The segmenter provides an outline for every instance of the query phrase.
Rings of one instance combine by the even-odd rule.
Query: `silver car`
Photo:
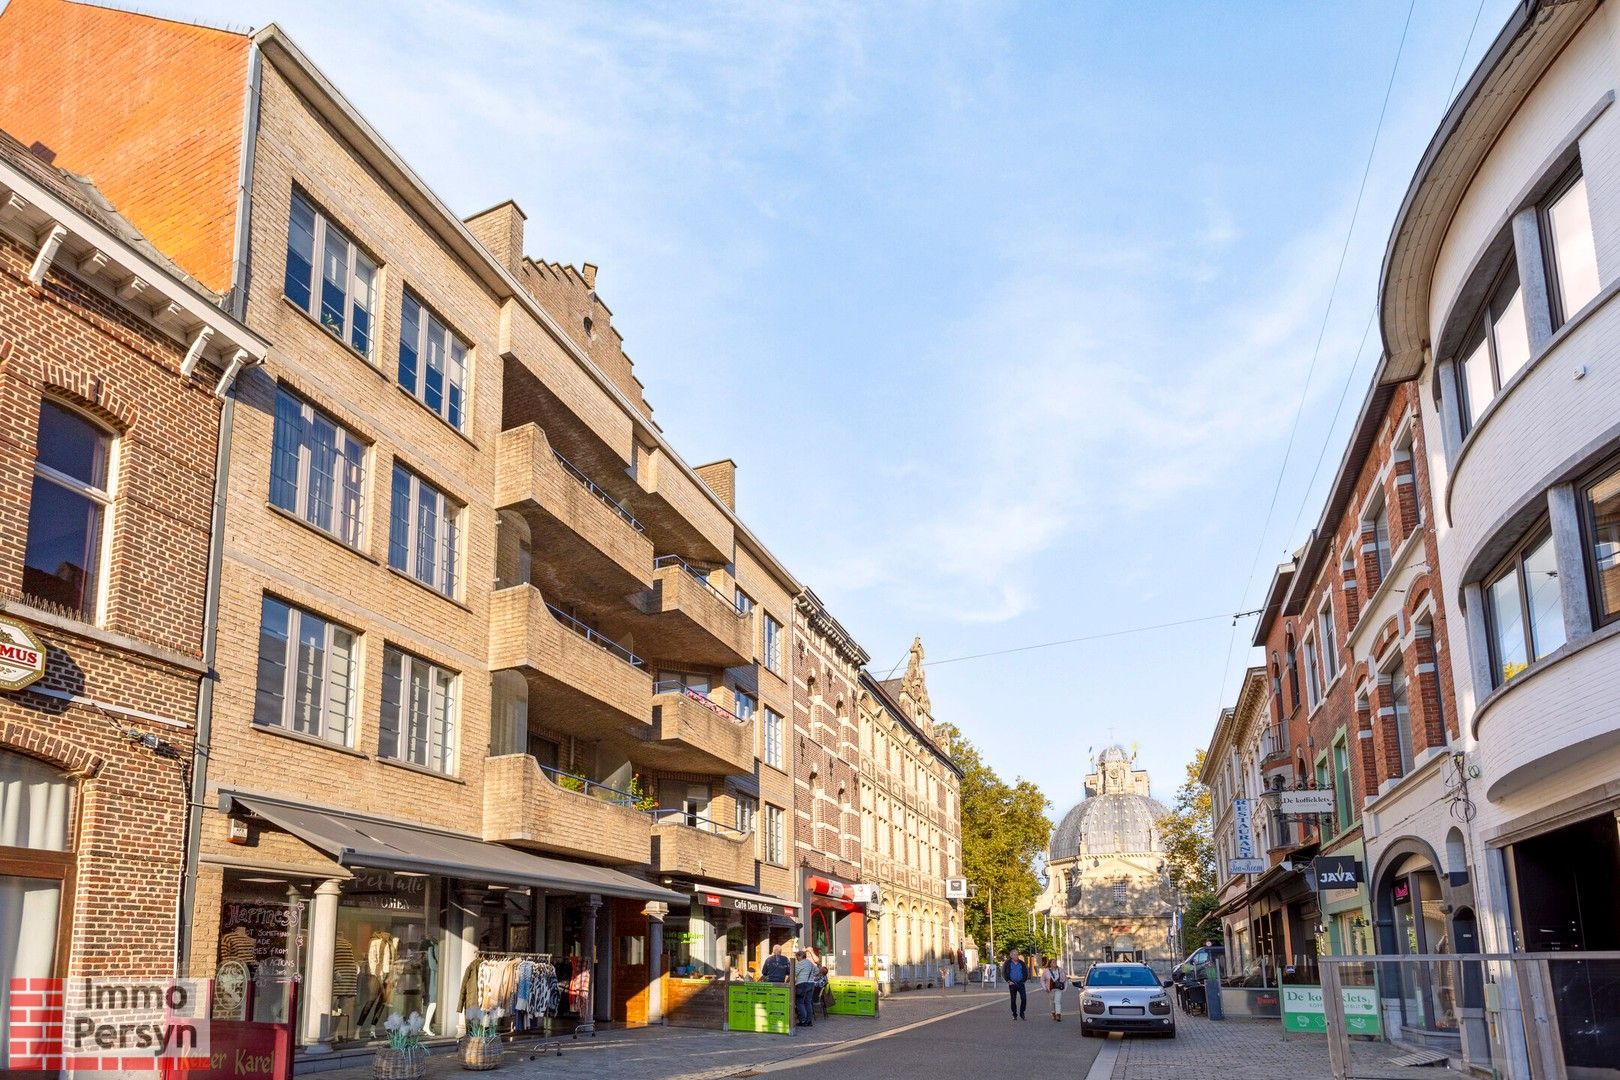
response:
[[[1140,963],[1107,963],[1093,965],[1086,974],[1080,996],[1081,1031],[1083,1036],[1091,1037],[1113,1031],[1153,1033],[1167,1038],[1175,1035],[1174,1015],[1165,986],[1152,968]]]

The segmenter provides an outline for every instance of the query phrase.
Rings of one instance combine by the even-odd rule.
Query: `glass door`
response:
[[[72,814],[76,786],[73,780],[40,760],[0,750],[0,1070],[8,1069],[10,986],[13,978],[47,978],[61,975],[66,958],[64,931],[70,923],[69,912],[74,861],[70,843]]]

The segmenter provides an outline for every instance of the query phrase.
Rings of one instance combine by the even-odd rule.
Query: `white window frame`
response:
[[[757,829],[759,806],[757,799],[750,795],[736,794],[735,799],[736,812],[735,819],[735,826],[738,833],[748,835],[755,833]]]
[[[1325,597],[1317,612],[1317,627],[1320,644],[1318,651],[1322,666],[1322,686],[1324,694],[1339,670],[1337,637],[1331,591]]]
[[[1453,365],[1455,378],[1451,389],[1458,394],[1458,415],[1461,426],[1460,436],[1464,438],[1470,433],[1487,407],[1501,392],[1502,387],[1530,361],[1528,336],[1525,345],[1527,355],[1523,365],[1504,374],[1499,356],[1500,344],[1497,331],[1512,295],[1516,293],[1527,328],[1529,319],[1522,281],[1518,280],[1514,253],[1510,251],[1505,262],[1493,276],[1486,299],[1470,324],[1464,348],[1460,350]],[[1468,385],[1466,362],[1476,354],[1482,341],[1485,348],[1483,360],[1492,388],[1491,396],[1483,401],[1474,401]],[[1505,299],[1502,295],[1510,275],[1515,283],[1515,289]]]
[[[387,715],[379,721],[378,752],[380,758],[409,764],[427,771],[453,776],[456,772],[460,695],[460,673],[436,664],[390,644],[384,648],[382,709],[385,715],[390,706],[387,696],[391,667],[398,663],[397,699],[393,704],[393,746],[387,744]],[[428,694],[428,716],[419,717],[413,713],[414,702],[410,693],[413,672],[421,667]],[[440,691],[443,695],[444,711],[439,729],[435,731],[433,713]],[[426,739],[411,738],[420,725],[427,725]],[[424,759],[418,760],[411,744],[420,741]]]
[[[750,692],[739,689],[733,689],[734,714],[744,722],[751,722],[758,711],[758,698]]]
[[[91,413],[62,398],[47,394],[40,398],[42,405],[48,404],[81,419],[106,439],[105,487],[98,488],[35,459],[33,477],[44,480],[98,504],[100,511],[94,567],[87,567],[87,587],[93,591],[90,604],[81,606],[74,616],[96,625],[104,624],[106,617],[112,560],[108,557],[114,533],[114,516],[122,443],[120,435]],[[23,549],[26,554],[28,535],[35,521],[31,505],[28,526],[24,533]],[[36,440],[40,420],[36,422]],[[48,598],[36,598],[49,602]]]
[[[463,505],[396,459],[392,470],[390,486],[390,537],[388,558],[389,566],[451,599],[459,597]],[[422,575],[421,554],[421,512],[426,502],[430,502],[441,532],[432,544],[434,563],[426,578]],[[405,536],[399,537],[400,524],[397,513],[402,479],[405,484]],[[404,548],[401,564],[396,550]]]
[[[1305,653],[1305,662],[1307,689],[1307,704],[1309,709],[1313,710],[1318,707],[1323,699],[1324,686],[1321,675],[1321,665],[1314,633],[1309,631],[1304,637],[1301,646]]]
[[[1559,180],[1538,207],[1537,218],[1543,245],[1551,328],[1555,331],[1581,310],[1602,292],[1603,285],[1600,266],[1597,261],[1595,249],[1595,226],[1591,219],[1591,200],[1581,163],[1577,161]],[[1566,286],[1560,256],[1561,252],[1553,229],[1553,210],[1567,198],[1574,196],[1577,188],[1587,211],[1587,226],[1586,239],[1590,247],[1596,287],[1592,295],[1572,309],[1564,295]]]
[[[380,270],[376,262],[360,248],[350,234],[332,223],[328,215],[312,200],[294,187],[289,210],[287,254],[292,252],[292,208],[301,203],[313,216],[311,267],[308,304],[301,304],[286,292],[286,280],[291,267],[284,268],[283,295],[349,348],[369,361],[375,353],[378,327],[377,302]],[[347,245],[348,254],[345,265],[345,295],[342,327],[333,327],[323,316],[322,287],[325,280],[325,256],[330,234],[334,234]],[[368,321],[366,342],[363,347],[354,343],[354,313],[357,307],[366,314]],[[370,306],[358,305],[356,299],[357,270],[369,270],[370,279],[366,287],[370,298]]]
[[[283,385],[278,387],[272,435],[269,500],[275,505],[343,544],[356,549],[363,549],[365,544],[365,508],[367,503],[368,445],[334,417]],[[323,421],[335,430],[335,451],[330,510],[332,520],[324,523],[315,516],[312,470],[314,453],[309,433],[317,421]],[[281,419],[284,402],[297,407],[299,415],[299,434],[296,446],[296,474],[293,480],[293,507],[277,501],[278,435],[282,429]],[[350,469],[358,469],[358,479],[351,494],[348,473]],[[352,522],[352,537],[341,527]]]
[[[1568,625],[1561,601],[1558,610],[1558,642],[1545,649],[1540,639],[1543,628],[1536,618],[1526,561],[1531,552],[1545,545],[1556,545],[1556,540],[1547,521],[1543,518],[1481,582],[1493,688],[1505,685],[1524,671],[1568,642]],[[1525,639],[1525,665],[1509,675],[1499,649],[1498,626],[1499,616],[1492,591],[1495,584],[1509,577],[1515,579],[1520,606],[1521,631]]]
[[[783,808],[766,802],[763,806],[764,836],[764,861],[772,865],[781,866],[786,864],[786,844],[785,827],[786,813]]]
[[[265,718],[260,707],[264,689],[256,672],[253,721],[256,725],[290,732],[345,747],[353,746],[359,692],[359,680],[363,665],[360,649],[360,633],[276,596],[266,594],[262,601],[257,661],[264,662],[264,622],[271,604],[287,609],[287,628],[281,663],[283,669],[277,716],[272,720]],[[319,712],[315,730],[303,730],[298,725],[296,684],[299,676],[298,661],[303,626],[307,619],[322,625]],[[349,640],[349,669],[341,724],[334,724],[330,713],[334,647],[339,635],[346,635]]]
[[[762,663],[769,671],[780,676],[782,672],[782,653],[781,642],[783,625],[766,610],[763,618],[762,643]]]
[[[465,432],[469,424],[469,391],[472,349],[440,316],[411,289],[407,288],[403,292],[399,362],[396,368],[396,376],[400,385],[422,404],[456,430]],[[436,339],[440,349],[440,368],[443,380],[439,405],[435,407],[427,398],[431,351]],[[417,339],[410,344],[415,354],[413,379],[416,385],[407,385],[404,367],[404,351],[407,346],[406,331],[414,307]],[[459,416],[451,416],[452,390],[460,395]]]
[[[768,705],[763,705],[764,719],[762,726],[762,757],[766,764],[779,769],[783,768],[783,731],[784,717]]]
[[[1397,744],[1397,754],[1402,770],[1398,775],[1405,776],[1415,767],[1415,741],[1412,729],[1411,697],[1412,681],[1405,671],[1403,654],[1397,649],[1392,660],[1383,670],[1382,674],[1389,679],[1392,716],[1396,728]],[[1401,702],[1396,693],[1396,675],[1405,691],[1405,714],[1403,718]]]

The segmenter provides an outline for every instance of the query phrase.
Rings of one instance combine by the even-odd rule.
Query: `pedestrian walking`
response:
[[[810,960],[804,948],[796,951],[795,978],[795,1004],[799,1026],[813,1026],[813,999],[819,976],[818,966]]]
[[[1045,961],[1042,977],[1043,987],[1049,996],[1052,1017],[1054,1021],[1062,1021],[1062,993],[1066,986],[1067,976],[1060,966],[1057,958],[1048,956]]]
[[[1012,1013],[1014,1020],[1024,1020],[1027,1007],[1027,995],[1026,984],[1030,974],[1029,968],[1017,947],[1009,950],[1001,969],[1001,975],[1008,987]]]
[[[792,962],[784,955],[782,946],[779,944],[773,947],[771,954],[763,963],[761,967],[761,976],[764,981],[779,984],[786,983],[792,971]]]

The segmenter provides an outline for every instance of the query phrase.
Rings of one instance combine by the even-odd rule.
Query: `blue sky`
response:
[[[1261,529],[1324,314],[1408,7],[1397,0],[1331,4],[864,3],[474,4],[445,0],[342,4],[297,0],[170,7],[157,12],[230,24],[279,22],[454,209],[467,214],[511,196],[526,209],[529,254],[601,267],[599,283],[660,422],[690,462],[736,458],[740,512],[865,645],[883,675],[920,632],[932,661],[1253,608],[1277,564],[1312,526],[1376,356],[1377,330],[1363,343],[1388,228],[1416,161],[1444,110],[1477,14],[1462,81],[1512,9],[1512,0],[1424,0],[1415,7],[1364,199],[1270,528]],[[1134,743],[1167,797],[1249,661],[1251,623],[1217,619],[1180,627],[931,668],[935,714],[960,726],[1002,773],[1036,779],[1061,811],[1077,798],[1089,748]],[[1329,427],[1348,377],[1344,415]]]

